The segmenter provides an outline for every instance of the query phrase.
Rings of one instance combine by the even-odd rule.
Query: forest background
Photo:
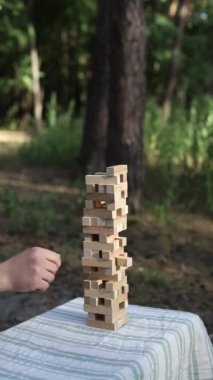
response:
[[[203,319],[209,331],[213,332],[212,267],[213,226],[212,222],[213,200],[213,66],[212,34],[213,10],[210,1],[184,0],[120,1],[70,0],[18,0],[11,2],[0,0],[0,178],[0,231],[1,259],[5,258],[29,245],[40,245],[62,252],[64,264],[54,285],[45,295],[13,295],[1,297],[0,325],[2,329],[76,296],[82,295],[82,277],[80,265],[81,249],[81,216],[84,205],[84,173],[103,169],[109,163],[126,162],[130,168],[130,207],[127,249],[136,264],[129,274],[131,303],[188,310],[198,313]],[[135,136],[131,150],[135,155],[130,155],[125,147],[131,134]],[[124,71],[127,79],[119,93]],[[137,107],[129,108],[133,102]]]

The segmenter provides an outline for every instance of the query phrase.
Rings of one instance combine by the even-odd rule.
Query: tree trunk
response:
[[[172,100],[177,81],[178,74],[180,66],[180,56],[182,45],[184,32],[188,10],[188,0],[178,0],[178,9],[175,8],[177,1],[173,1],[173,8],[171,5],[169,12],[170,17],[174,17],[177,10],[177,36],[173,51],[173,57],[171,65],[170,77],[166,91],[165,97],[163,103],[163,107],[164,123],[167,123],[171,113]]]
[[[29,34],[30,52],[31,65],[32,77],[33,102],[33,106],[35,123],[36,129],[38,133],[42,133],[42,121],[43,101],[42,92],[40,82],[40,78],[39,73],[40,75],[39,64],[39,57],[36,42],[36,33],[34,25],[32,16],[33,6],[33,2],[34,1],[30,0],[27,2],[29,22],[28,30]]]
[[[132,212],[139,210],[142,192],[143,176],[142,156],[143,154],[143,135],[142,131],[144,111],[145,89],[145,78],[144,74],[145,64],[145,48],[146,32],[142,0],[108,0],[110,4],[110,83],[109,106],[108,142],[107,151],[107,165],[123,164],[127,164],[129,171],[128,179],[129,183],[129,205]]]
[[[84,128],[82,147],[81,156],[81,160],[83,171],[104,170],[105,165],[106,138],[108,119],[108,94],[109,92],[108,87],[109,79],[108,34],[109,17],[108,6],[108,0],[100,0],[99,13],[97,23],[97,28],[95,40],[92,70],[88,88],[88,94],[86,114]]]
[[[35,44],[31,41],[30,49],[31,63],[32,74],[33,88],[33,101],[34,111],[35,125],[38,133],[42,133],[42,112],[43,108],[42,95],[39,76],[39,61],[38,52]]]

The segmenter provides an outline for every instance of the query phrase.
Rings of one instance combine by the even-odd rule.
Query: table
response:
[[[12,328],[0,333],[0,379],[60,380],[71,379],[110,380],[137,379],[152,380],[213,380],[213,353],[210,341],[203,323],[197,315],[191,313],[129,305],[129,323],[116,332],[90,328],[85,325],[86,315],[83,310],[83,298],[77,298],[69,302]]]

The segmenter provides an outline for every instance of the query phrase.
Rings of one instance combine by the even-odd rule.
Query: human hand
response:
[[[17,291],[21,292],[34,291],[38,290],[41,291],[46,291],[49,287],[50,284],[54,281],[56,272],[57,272],[61,264],[60,255],[56,253],[46,249],[37,247],[26,249],[26,250],[12,257],[6,261],[0,264],[0,275],[1,271],[4,279],[4,284],[3,291]]]

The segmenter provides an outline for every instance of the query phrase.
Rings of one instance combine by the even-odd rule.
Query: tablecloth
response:
[[[129,315],[129,323],[116,332],[90,328],[85,325],[86,314],[83,310],[83,298],[77,298],[28,321],[0,333],[0,379],[61,380],[69,379],[110,380],[129,380],[133,379],[158,380],[213,380],[213,354],[211,344],[202,320],[196,315],[188,312],[176,311],[129,305],[128,309]]]

